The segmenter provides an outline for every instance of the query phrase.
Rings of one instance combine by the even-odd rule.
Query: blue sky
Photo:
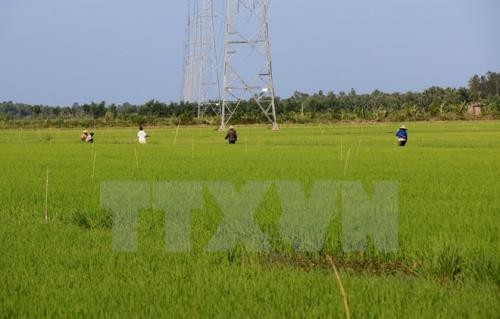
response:
[[[312,93],[319,90],[339,92],[354,88],[359,92],[421,90],[434,85],[456,87],[466,85],[470,76],[490,70],[500,72],[500,0],[271,0],[270,27],[275,86],[279,96],[288,97],[296,90]],[[166,102],[180,100],[181,90],[183,42],[186,17],[186,0],[0,0],[0,100],[59,105],[96,101],[141,103],[154,98]]]

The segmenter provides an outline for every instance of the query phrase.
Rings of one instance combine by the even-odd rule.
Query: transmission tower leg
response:
[[[259,108],[272,125],[273,130],[279,129],[276,117],[275,102],[275,90],[274,90],[268,26],[268,8],[269,0],[226,0],[226,18],[224,48],[224,74],[223,97],[221,109],[221,122],[220,129],[224,129],[231,120],[242,101],[248,101]]]

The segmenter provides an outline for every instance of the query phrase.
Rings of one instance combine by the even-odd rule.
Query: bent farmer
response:
[[[229,141],[229,144],[235,144],[237,140],[237,133],[233,126],[230,126],[228,131],[225,137],[225,139]]]
[[[399,146],[405,146],[407,142],[408,136],[406,127],[403,125],[402,124],[396,133],[396,135]]]
[[[81,136],[80,137],[80,138],[82,142],[86,142],[88,135],[88,131],[86,130],[84,130]]]
[[[93,132],[89,132],[91,133],[87,135],[86,139],[86,143],[93,143],[94,141],[94,134]]]

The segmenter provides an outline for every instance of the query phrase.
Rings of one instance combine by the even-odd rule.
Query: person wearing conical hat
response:
[[[88,131],[86,130],[84,130],[81,136],[80,137],[80,138],[82,142],[86,142],[88,135]]]
[[[405,125],[401,125],[396,133],[396,135],[399,147],[400,146],[405,146],[407,142],[408,138],[407,127],[406,129]]]

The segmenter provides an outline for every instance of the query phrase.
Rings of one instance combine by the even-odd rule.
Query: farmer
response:
[[[146,144],[146,139],[148,136],[144,130],[142,126],[140,126],[139,131],[137,134],[138,138],[138,142],[141,144]]]
[[[406,127],[403,125],[402,124],[396,133],[396,135],[399,146],[405,146],[407,142],[408,136]]]
[[[229,141],[229,144],[235,144],[237,140],[237,133],[233,126],[230,126],[228,131],[225,137],[225,139]]]
[[[86,130],[84,130],[81,136],[80,137],[80,138],[82,142],[86,142],[88,135],[88,131]]]
[[[94,134],[93,132],[89,132],[91,133],[87,135],[85,142],[88,143],[93,143],[94,141],[94,137],[93,139]]]

